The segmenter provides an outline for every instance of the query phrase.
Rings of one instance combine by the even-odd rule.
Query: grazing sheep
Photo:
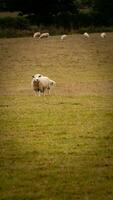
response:
[[[45,91],[48,90],[48,94],[50,94],[50,88],[54,85],[56,84],[55,81],[52,80],[47,77],[42,75],[43,76],[36,77],[36,75],[34,76],[33,77],[31,84],[33,88],[33,89],[37,95],[37,92],[40,97],[41,92],[44,96]]]
[[[40,32],[36,32],[35,34],[34,32],[33,38],[39,37],[41,34]]]
[[[61,40],[63,40],[68,36],[65,34],[61,36]]]
[[[39,39],[44,38],[45,38],[49,37],[49,33],[42,33],[39,38]]]
[[[90,37],[88,33],[86,32],[83,34],[85,38],[89,38]]]
[[[106,33],[104,32],[100,34],[101,39],[102,38],[105,38],[106,37]]]

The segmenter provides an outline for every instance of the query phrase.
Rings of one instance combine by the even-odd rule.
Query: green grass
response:
[[[87,200],[91,199],[96,200],[113,200],[113,104],[113,74],[112,43],[113,39],[113,35],[109,34],[105,40],[101,40],[96,33],[89,40],[85,40],[79,35],[73,35],[68,37],[66,41],[60,41],[58,37],[51,37],[47,40],[41,40],[39,41],[28,38],[0,40],[1,48],[1,64],[0,68],[2,73],[0,81],[0,150],[0,198],[3,200],[61,200],[76,199]],[[34,73],[41,73],[49,76],[58,83],[56,87],[51,90],[51,96],[35,96],[30,85],[31,77]]]

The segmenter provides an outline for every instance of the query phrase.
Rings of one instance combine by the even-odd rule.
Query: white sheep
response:
[[[89,38],[90,37],[88,33],[86,32],[82,35],[86,38]]]
[[[39,38],[39,39],[44,38],[45,38],[49,37],[49,33],[42,33]]]
[[[40,32],[37,32],[33,34],[33,38],[39,37],[41,34]]]
[[[52,80],[47,77],[42,75],[43,76],[36,77],[36,75],[34,75],[31,83],[32,86],[34,91],[35,91],[36,95],[38,92],[39,97],[42,92],[42,95],[45,95],[45,91],[48,90],[48,94],[50,94],[50,88],[54,85],[56,84],[55,81]]]
[[[100,34],[101,39],[102,38],[105,38],[106,37],[106,33],[104,32]]]
[[[63,40],[68,36],[65,34],[61,36],[61,40]]]

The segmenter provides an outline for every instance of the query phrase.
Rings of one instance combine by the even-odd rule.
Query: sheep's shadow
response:
[[[70,103],[71,102],[60,102],[56,103],[59,105],[60,104],[65,104],[78,105],[82,105],[82,104],[74,102]]]
[[[71,102],[73,103],[67,102],[59,102],[55,103],[45,102],[45,104],[52,105],[50,104],[58,106],[56,105],[71,105],[78,106],[82,106],[82,104],[81,103]]]

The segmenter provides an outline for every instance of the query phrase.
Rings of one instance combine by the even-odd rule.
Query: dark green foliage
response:
[[[25,29],[29,28],[29,22],[26,18],[22,17],[18,17],[20,16],[13,18],[15,17],[8,17],[0,18],[0,28],[4,29],[5,28],[12,28],[21,29]]]
[[[113,0],[95,0],[94,6],[94,10],[95,10],[103,14],[104,16],[109,17],[113,17]]]
[[[65,28],[77,28],[81,26],[113,26],[113,0],[60,0],[0,0],[0,10],[3,11],[19,11],[19,16],[25,16],[28,21],[29,21],[31,25],[38,25],[50,26],[52,25],[60,27],[61,26]],[[17,28],[22,25],[23,28],[24,24],[21,22],[16,19],[17,24]],[[9,22],[8,26],[12,26],[12,23],[15,24],[15,23],[16,22]],[[25,22],[25,26],[26,28],[26,20]],[[4,25],[5,26],[6,22]]]
[[[58,14],[60,12],[68,12],[75,13],[77,10],[77,5],[76,1],[72,0],[41,0],[40,1],[34,0],[5,0],[6,4],[7,10],[14,11],[22,11],[24,13],[34,13],[38,15],[51,15]]]
[[[108,25],[113,25],[113,0],[95,0],[94,7],[94,11],[96,12],[96,16],[98,19],[100,24],[104,24],[110,26]]]

